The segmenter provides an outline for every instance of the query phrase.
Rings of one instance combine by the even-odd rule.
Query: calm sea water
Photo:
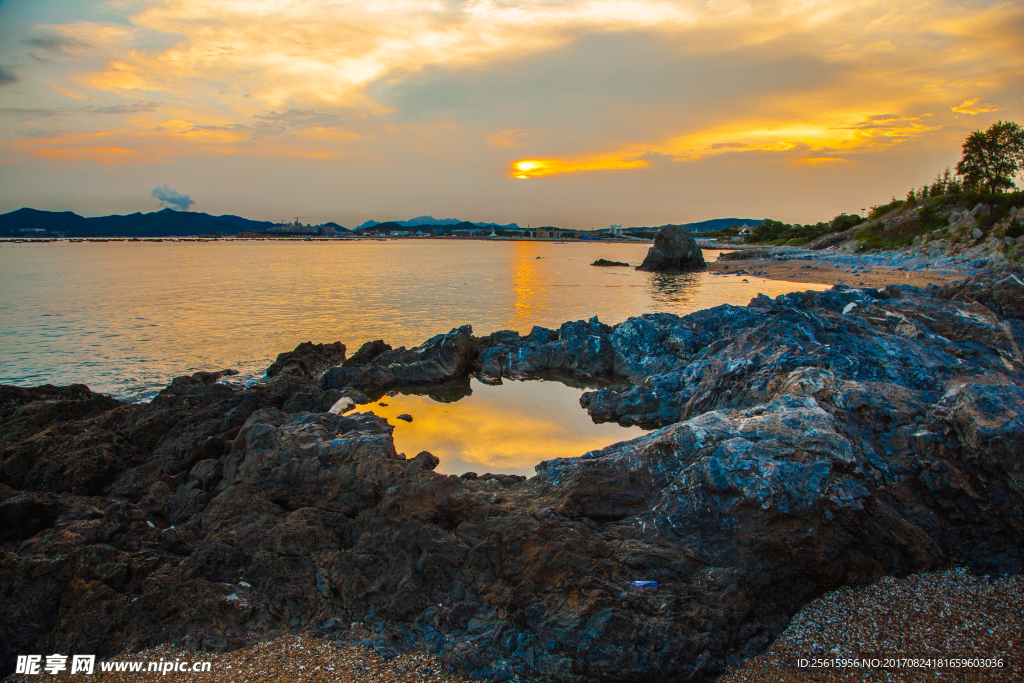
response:
[[[248,382],[258,379],[277,354],[305,341],[343,341],[352,353],[363,341],[381,338],[393,345],[412,346],[468,322],[478,335],[505,328],[528,332],[533,325],[551,326],[596,315],[610,325],[644,312],[664,311],[682,314],[724,303],[744,305],[761,291],[772,296],[810,285],[708,274],[664,275],[588,265],[598,258],[640,263],[649,247],[641,244],[391,240],[355,242],[218,241],[214,242],[0,243],[0,383],[22,385],[81,383],[126,400],[146,400],[176,376],[202,370],[236,368]],[[441,472],[496,470],[529,473],[537,461],[560,455],[576,455],[635,435],[616,425],[594,425],[577,403],[582,390],[550,382],[507,383],[502,388],[474,384],[473,396],[455,404],[436,404],[426,397],[395,397],[395,406],[420,417],[410,425],[395,423],[399,451],[430,450],[442,458]],[[708,261],[717,258],[718,252],[706,251]]]
[[[23,385],[85,383],[94,389],[132,400],[150,396],[176,376],[200,370],[235,368],[248,377],[258,377],[277,354],[305,341],[343,341],[352,352],[364,341],[381,338],[393,345],[415,346],[433,335],[469,322],[478,335],[505,328],[528,332],[533,325],[556,327],[565,321],[597,316],[610,325],[642,312],[666,311],[682,314],[724,303],[744,305],[760,292],[773,295],[794,289],[792,283],[706,274],[666,275],[588,265],[599,257],[640,264],[648,248],[641,244],[554,244],[549,242],[403,241],[315,242],[224,241],[210,242],[0,243],[0,383]],[[716,259],[719,252],[707,251],[706,259]]]

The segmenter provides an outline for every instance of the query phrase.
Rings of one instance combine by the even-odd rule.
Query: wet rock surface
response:
[[[702,251],[691,236],[679,226],[670,225],[660,228],[656,235],[653,244],[643,262],[637,269],[642,271],[665,272],[680,272],[701,270],[706,267]]]
[[[763,650],[805,603],[834,588],[961,563],[983,573],[1019,573],[1024,566],[1024,380],[1020,274],[1003,269],[948,288],[835,289],[756,299],[747,307],[724,306],[686,316],[644,315],[611,327],[594,320],[479,337],[464,326],[412,349],[372,347],[356,361],[315,373],[282,371],[264,383],[244,388],[219,382],[220,372],[178,378],[148,404],[126,405],[79,387],[0,388],[0,657],[6,674],[18,653],[71,651],[103,654],[175,641],[197,650],[230,650],[257,639],[304,631],[372,647],[384,655],[426,649],[467,673],[496,680],[707,680]],[[403,384],[450,393],[474,372],[493,381],[551,371],[579,378],[618,377],[624,384],[587,393],[581,401],[598,418],[662,426],[644,437],[572,458],[544,461],[531,479],[496,474],[448,476],[434,472],[439,460],[427,451],[410,458],[395,451],[391,426],[365,405],[343,415],[329,410],[344,397],[362,405]],[[634,580],[658,581],[658,588],[638,588]]]

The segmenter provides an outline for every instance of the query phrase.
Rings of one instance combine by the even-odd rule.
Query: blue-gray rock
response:
[[[321,381],[289,372],[252,387],[218,385],[216,372],[178,378],[149,404],[123,405],[80,388],[0,389],[0,603],[0,659],[8,671],[16,654],[49,648],[107,654],[123,647],[185,640],[210,651],[238,647],[254,637],[307,630],[395,654],[406,648],[440,653],[448,664],[490,679],[635,681],[643,679],[707,681],[765,648],[800,607],[826,590],[961,563],[983,573],[1019,573],[1024,567],[1024,285],[1019,272],[1001,269],[950,287],[828,290],[754,299],[748,307],[725,306],[684,316],[645,314],[610,328],[595,319],[478,338],[462,327],[413,349],[373,349],[352,366],[332,368]],[[391,425],[368,412],[328,413],[338,397],[414,381],[440,390],[471,375],[525,377],[552,370],[581,378],[616,374],[621,384],[585,394],[581,402],[595,417],[661,427],[637,439],[569,458],[545,460],[531,479],[497,474],[461,477],[434,472],[440,459],[425,451],[410,459],[395,450]],[[634,590],[640,580],[657,582],[657,590]]]

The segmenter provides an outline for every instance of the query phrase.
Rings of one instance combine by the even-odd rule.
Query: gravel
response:
[[[885,577],[869,587],[839,589],[814,601],[799,612],[767,651],[717,679],[717,683],[799,683],[842,681],[961,681],[965,682],[1024,681],[1024,576],[989,578],[975,576],[960,568],[903,578]],[[427,654],[404,654],[388,661],[367,646],[345,645],[315,636],[285,636],[224,654],[197,652],[169,644],[115,657],[110,661],[211,661],[210,673],[102,673],[103,682],[149,681],[247,683],[470,683],[470,678],[450,671],[439,657]],[[884,660],[907,659],[925,660],[932,658],[1002,659],[1002,668],[975,668],[893,665]],[[797,667],[799,659],[825,661],[878,660],[878,665],[819,668]],[[65,672],[55,675],[12,675],[4,681],[82,681],[95,679]]]
[[[165,676],[158,673],[102,673],[102,682],[123,682],[162,681],[166,683],[217,682],[232,683],[470,683],[469,679],[460,674],[450,672],[439,657],[427,654],[404,654],[387,661],[373,650],[363,646],[342,645],[327,639],[310,636],[286,636],[223,654],[190,651],[180,647],[165,645],[113,657],[111,661],[140,662],[183,660],[190,663],[201,661],[211,661],[210,673],[168,672]],[[54,681],[77,682],[100,679],[100,665],[97,661],[94,676],[72,675],[65,671],[53,676],[45,672],[35,675],[13,675],[4,680],[22,682]]]
[[[840,589],[810,603],[791,620],[789,626],[764,653],[747,661],[743,666],[718,678],[717,683],[771,683],[845,681],[986,681],[1024,681],[1024,576],[992,578],[974,576],[962,568],[938,572],[917,574],[903,579],[887,577],[868,587]],[[928,658],[1002,659],[1003,667],[971,668],[928,665]],[[799,659],[831,661],[831,667],[797,668]],[[836,667],[837,660],[858,660],[871,659],[869,665]],[[908,658],[919,660],[916,667],[890,661]]]

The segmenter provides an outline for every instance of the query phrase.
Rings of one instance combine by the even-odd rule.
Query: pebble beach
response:
[[[992,578],[973,575],[961,568],[944,571],[918,574],[903,578],[885,577],[871,586],[839,589],[812,602],[792,618],[788,627],[765,652],[749,660],[741,667],[719,678],[717,683],[800,683],[846,681],[895,681],[913,683],[928,681],[1024,681],[1024,576]],[[838,660],[881,660],[881,666],[835,666]],[[797,667],[800,659],[829,661],[832,666]],[[936,666],[935,660],[961,659],[953,666]],[[1002,661],[1002,666],[976,666],[986,660]]]
[[[906,682],[955,681],[963,683],[1024,680],[1024,576],[989,578],[958,568],[900,578],[885,577],[871,586],[839,589],[808,604],[765,652],[717,679],[716,683],[799,683],[853,681]],[[387,660],[368,646],[345,644],[317,636],[288,635],[227,653],[199,653],[169,644],[117,656],[109,661],[137,662],[174,661],[209,661],[210,673],[102,673],[103,681],[153,681],[241,683],[469,683],[471,679],[447,666],[439,656],[423,653],[406,654]],[[903,661],[900,666],[799,667],[799,660],[841,660],[944,659],[999,660],[1003,666],[989,667],[912,666]],[[54,675],[13,675],[4,680],[15,683],[41,680],[76,681],[83,677],[65,672]]]

